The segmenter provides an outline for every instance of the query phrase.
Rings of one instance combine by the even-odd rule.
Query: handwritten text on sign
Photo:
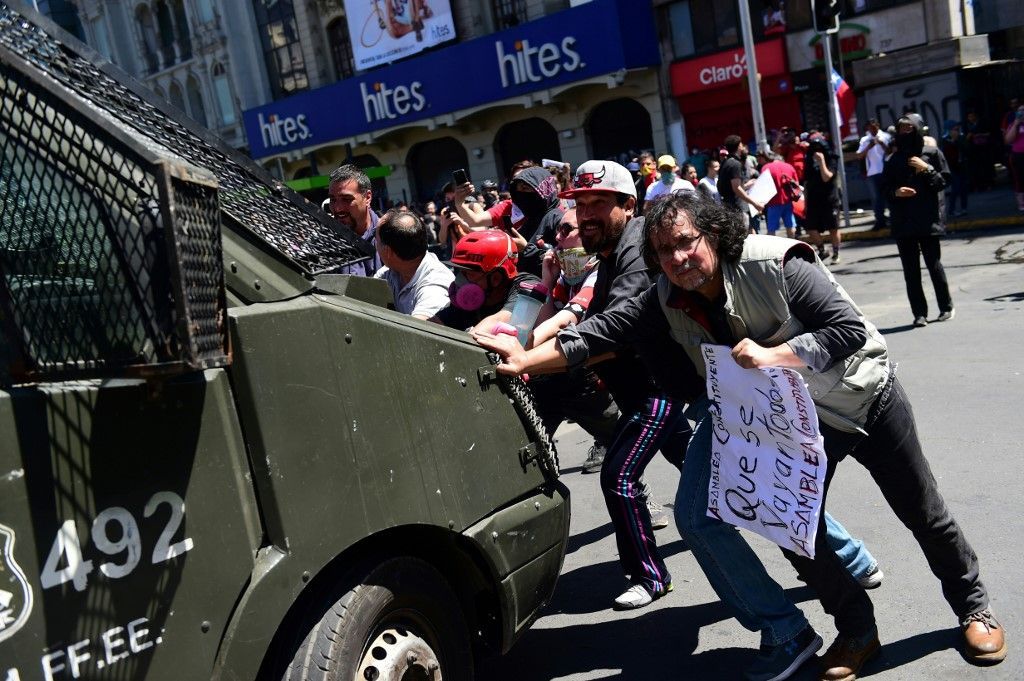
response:
[[[729,346],[703,345],[713,430],[711,472],[708,494],[708,515],[733,525],[753,531],[789,550],[813,558],[827,463],[815,409],[801,376],[793,370],[783,368],[743,369],[733,360]]]

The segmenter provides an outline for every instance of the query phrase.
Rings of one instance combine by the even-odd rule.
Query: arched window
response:
[[[208,125],[207,116],[203,99],[199,84],[195,76],[190,74],[186,82],[186,89],[188,100],[190,113],[193,119],[205,126]]]
[[[628,98],[620,98],[600,103],[592,109],[585,126],[592,149],[592,159],[623,159],[631,151],[650,149],[654,147],[651,119],[648,110],[635,100]]]
[[[519,25],[527,22],[527,13],[525,0],[492,0],[492,9],[496,27],[499,30]]]
[[[173,14],[175,34],[180,53],[181,59],[188,59],[192,55],[190,34],[187,16],[186,15],[183,0],[171,0],[171,5]]]
[[[165,68],[176,63],[175,38],[171,12],[164,0],[160,0],[156,5],[156,14],[159,33],[159,42],[163,65]]]
[[[509,123],[500,128],[495,136],[494,146],[496,159],[498,164],[498,178],[506,177],[511,165],[526,159],[540,163],[542,158],[561,159],[561,153],[557,132],[550,122],[542,118],[534,117]]]
[[[434,199],[439,194],[446,183],[451,181],[452,170],[468,167],[468,158],[466,150],[462,143],[453,137],[444,137],[419,143],[413,146],[408,153],[407,160],[408,171],[413,180],[413,188],[414,200],[422,202]]]
[[[211,0],[196,0],[195,4],[197,11],[199,23],[204,24],[208,23],[214,20],[215,16]]]
[[[91,27],[93,44],[97,51],[109,60],[113,60],[113,54],[111,48],[105,21],[105,17],[101,15],[91,22],[90,27]]]
[[[182,89],[176,81],[173,81],[169,87],[169,101],[177,108],[184,112],[188,111]]]
[[[309,85],[299,35],[299,31],[292,0],[253,0],[253,4],[269,79],[275,100],[296,92],[307,89]]]
[[[147,73],[153,73],[159,70],[160,64],[157,54],[157,44],[155,26],[152,14],[147,5],[140,5],[136,11],[136,20],[140,37],[142,56],[146,64]]]
[[[352,47],[347,25],[345,18],[337,18],[328,25],[326,31],[337,78],[339,80],[351,77],[354,73],[353,63],[354,63]]]
[[[230,125],[235,123],[237,119],[232,88],[223,64],[218,63],[213,66],[211,71],[214,91],[220,116],[220,123],[223,125]]]

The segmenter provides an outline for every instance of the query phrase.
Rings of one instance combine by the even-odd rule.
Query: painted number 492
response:
[[[120,560],[103,562],[99,567],[101,573],[111,579],[122,578],[131,573],[142,559],[142,547],[138,524],[134,516],[123,507],[116,506],[105,509],[97,515],[92,524],[91,533],[93,545],[101,552],[112,557],[122,556]],[[93,561],[84,559],[75,520],[69,518],[58,530],[40,577],[42,588],[48,589],[71,581],[76,591],[83,591],[87,585],[88,576],[93,570]],[[185,537],[176,542],[172,542],[184,516],[185,506],[182,497],[170,491],[161,491],[153,495],[146,504],[143,511],[144,518],[150,518],[160,506],[165,504],[170,507],[170,516],[152,549],[151,564],[158,564],[185,553],[193,548],[193,539]],[[111,525],[118,525],[118,531],[110,532]],[[66,567],[60,568],[62,561]]]

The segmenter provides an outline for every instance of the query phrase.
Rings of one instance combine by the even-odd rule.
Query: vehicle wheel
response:
[[[421,559],[402,557],[389,560],[375,567],[355,586],[334,603],[306,635],[284,677],[286,681],[469,681],[473,678],[472,657],[466,624],[456,596],[438,571]]]

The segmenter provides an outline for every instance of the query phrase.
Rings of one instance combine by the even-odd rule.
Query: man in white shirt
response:
[[[679,191],[695,191],[695,187],[691,182],[683,180],[676,174],[677,166],[674,157],[666,154],[659,157],[657,161],[658,179],[651,183],[646,192],[644,204],[644,212],[657,198]]]
[[[697,187],[698,191],[707,197],[712,199],[717,203],[721,203],[721,198],[717,186],[718,174],[720,167],[720,161],[713,159],[707,163],[707,175],[699,180]]]
[[[861,138],[857,152],[858,158],[865,160],[867,176],[872,195],[872,200],[875,219],[874,228],[879,229],[886,227],[885,208],[885,196],[881,187],[882,175],[885,159],[890,153],[892,142],[891,135],[881,130],[877,119],[871,118],[868,123],[867,133]]]
[[[434,254],[427,251],[428,241],[426,227],[420,218],[411,211],[391,211],[381,218],[377,226],[376,239],[377,252],[384,265],[374,276],[387,282],[393,294],[396,311],[421,319],[429,319],[449,305],[449,288],[455,276]]]

